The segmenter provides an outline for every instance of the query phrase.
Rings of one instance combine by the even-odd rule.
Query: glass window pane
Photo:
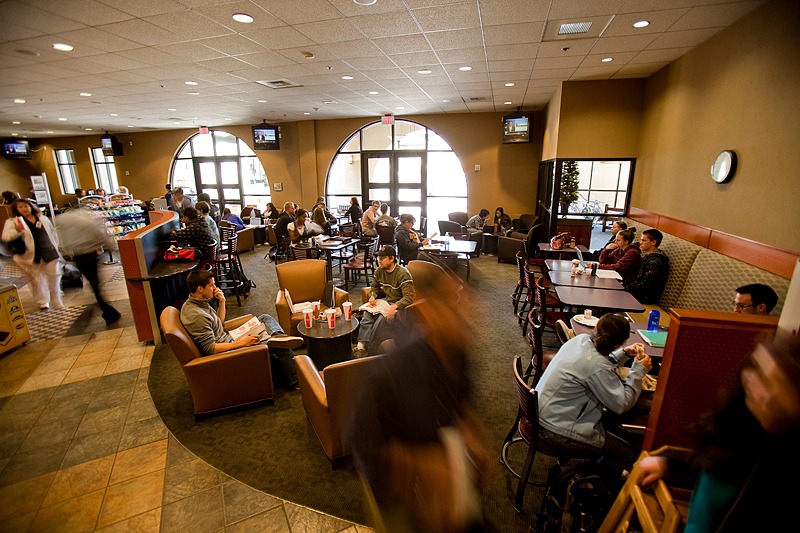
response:
[[[401,150],[425,150],[425,138],[426,128],[418,124],[407,121],[397,121],[395,124],[395,137],[396,149]]]
[[[244,194],[266,195],[270,195],[269,184],[264,170],[257,157],[248,157],[239,159],[242,166],[242,174],[243,190]]]
[[[237,188],[224,188],[223,193],[225,201],[234,201],[238,202],[241,198],[240,190]]]
[[[367,162],[368,168],[368,183],[390,183],[390,158],[385,158],[370,157]]]
[[[221,179],[221,183],[227,185],[239,184],[239,168],[238,161],[225,161],[220,163]]]
[[[457,156],[452,152],[428,153],[427,177],[427,187],[429,196],[467,196],[467,188],[465,175]]]
[[[620,165],[616,162],[596,162],[593,168],[592,181],[592,189],[597,189],[616,190],[618,186],[618,181],[620,170]]]
[[[388,202],[390,198],[390,189],[386,188],[386,189],[380,188],[382,189],[369,189],[369,201],[377,200],[381,202]]]
[[[398,190],[398,200],[405,202],[418,202],[422,200],[421,193],[421,189],[415,189],[417,188],[409,189],[402,188]]]
[[[381,123],[377,123],[372,125],[371,125],[362,130],[363,142],[363,150],[392,150],[392,136],[391,125],[385,125]]]
[[[208,194],[211,200],[218,200],[218,192],[217,188],[203,188],[202,187],[201,192]]]
[[[451,148],[447,142],[440,136],[432,130],[428,130],[428,150],[451,150]]]
[[[579,174],[579,189],[589,189],[592,177],[592,173],[593,161],[579,161],[577,163]]]
[[[177,158],[190,158],[192,157],[191,148],[191,143],[186,143],[180,150],[177,156]]]
[[[361,154],[338,154],[334,159],[329,172],[328,185],[327,193],[336,195],[361,197]]]
[[[198,134],[193,137],[191,141],[193,155],[197,157],[201,156],[210,157],[214,156],[214,154],[211,134],[203,134],[205,135]]]
[[[419,228],[419,224],[421,217],[421,207],[417,206],[400,206],[397,211],[398,211],[398,215],[410,214],[414,217],[416,221],[414,225],[415,228]]]
[[[245,195],[243,202],[246,205],[255,205],[262,213],[265,211],[267,203],[271,201],[271,197],[260,195]]]
[[[326,199],[326,204],[330,211],[335,214],[340,212],[340,214],[345,212],[349,209],[350,205],[350,196],[328,196]],[[359,201],[360,204],[360,198]]]
[[[201,184],[205,184],[214,185],[217,183],[216,166],[215,162],[203,162],[199,164],[201,176]]]
[[[172,183],[175,188],[183,186],[181,184],[189,182],[193,184],[195,181],[194,170],[192,160],[176,160],[173,167],[172,178]]]
[[[448,214],[455,211],[467,211],[467,198],[461,198],[445,197],[433,198],[429,197],[427,202],[428,224],[428,233],[431,234],[435,231],[438,231],[438,221],[443,220],[448,220]]]
[[[360,147],[360,136],[358,132],[351,137],[351,138],[347,140],[345,144],[340,151],[343,152],[359,152],[361,148]]]
[[[398,157],[398,183],[421,183],[421,175],[422,157]]]
[[[239,154],[242,156],[253,156],[257,155],[254,152],[243,140],[239,139],[238,142],[239,150]]]
[[[238,151],[237,144],[238,138],[228,133],[220,131],[214,131],[213,135],[216,142],[216,155],[221,156],[225,156],[238,155]]]

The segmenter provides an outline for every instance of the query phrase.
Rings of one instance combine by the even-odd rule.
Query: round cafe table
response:
[[[306,339],[308,356],[313,360],[317,368],[321,370],[331,364],[352,359],[351,333],[357,329],[359,322],[357,318],[352,317],[350,321],[345,320],[340,315],[336,319],[336,325],[334,329],[329,328],[327,321],[313,320],[311,328],[306,328],[304,321],[298,324],[298,331]]]

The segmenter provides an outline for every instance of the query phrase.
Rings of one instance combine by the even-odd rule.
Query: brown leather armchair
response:
[[[263,345],[250,346],[208,356],[202,356],[180,321],[180,312],[176,307],[168,306],[161,312],[160,323],[168,344],[180,363],[188,383],[194,405],[195,416],[209,413],[227,408],[263,402],[272,404],[274,396],[269,353],[267,347]],[[245,323],[253,315],[248,315],[225,322],[225,331],[233,329]]]
[[[299,355],[294,358],[303,405],[307,416],[325,452],[335,468],[338,459],[351,453],[350,446],[345,437],[345,425],[351,413],[354,403],[358,400],[359,384],[364,381],[375,364],[380,361],[381,355],[362,358],[333,364],[326,367],[323,372],[319,372],[311,359],[304,355]]]
[[[293,335],[300,335],[296,326],[304,319],[301,312],[291,313],[284,289],[288,289],[291,299],[295,303],[323,300],[327,281],[326,268],[326,262],[322,260],[309,259],[288,262],[276,265],[276,269],[279,287],[276,302],[277,319],[286,334]],[[349,293],[334,287],[334,295],[336,306],[340,307],[342,303],[349,300]],[[323,301],[322,309],[326,307]]]

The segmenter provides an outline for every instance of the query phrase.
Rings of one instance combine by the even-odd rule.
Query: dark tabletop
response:
[[[556,270],[548,272],[548,276],[551,282],[555,285],[578,287],[585,287],[601,289],[616,290],[623,290],[624,288],[620,281],[615,279],[605,278],[583,274],[572,276],[570,271]]]
[[[304,322],[300,322],[297,327],[299,332],[304,336],[317,339],[323,339],[327,338],[331,339],[340,337],[352,333],[358,327],[359,323],[358,319],[353,316],[349,322],[344,320],[342,316],[336,316],[336,326],[333,330],[328,327],[327,321],[320,321],[314,320],[310,329],[306,328]]]
[[[584,308],[638,312],[644,312],[644,306],[630,294],[625,291],[617,290],[597,289],[582,287],[563,286],[555,285],[556,294],[561,301],[566,305]]]

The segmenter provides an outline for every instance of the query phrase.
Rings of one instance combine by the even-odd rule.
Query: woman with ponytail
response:
[[[638,343],[622,348],[630,333],[629,323],[622,315],[606,314],[598,321],[594,335],[582,334],[571,339],[563,345],[547,367],[536,387],[539,398],[540,437],[552,447],[569,451],[576,455],[602,458],[604,470],[613,475],[621,474],[623,469],[630,470],[636,458],[636,451],[622,439],[606,432],[601,419],[605,409],[620,415],[635,406],[642,390],[642,380],[652,367],[650,357],[644,353],[644,346]],[[634,357],[628,376],[622,379],[616,370]]]

